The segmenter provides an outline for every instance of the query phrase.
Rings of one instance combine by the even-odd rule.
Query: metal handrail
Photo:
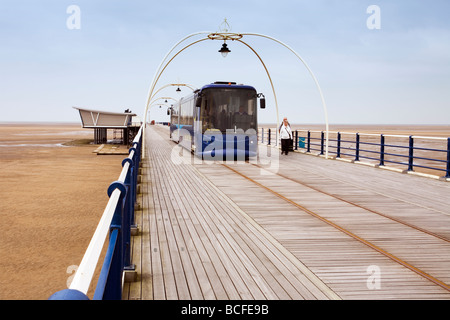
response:
[[[386,163],[408,166],[406,172],[415,172],[414,168],[421,168],[446,173],[442,178],[450,179],[450,137],[439,137],[412,135],[381,134],[329,131],[330,136],[336,134],[336,139],[329,138],[329,154],[335,154],[337,159],[343,159],[343,156],[350,158],[349,160],[360,162],[362,158],[378,162],[377,166],[386,167]],[[294,130],[294,149],[304,148],[308,154],[318,150],[318,155],[323,155],[324,145],[324,131],[314,130]],[[261,133],[260,143],[270,144],[274,145],[273,137],[271,137],[271,133],[274,129],[257,130]],[[416,140],[428,140],[447,144],[440,149],[435,147],[427,147],[414,145]],[[385,138],[407,139],[406,145],[390,143],[385,143]],[[386,151],[386,149],[396,149],[407,150],[407,154],[401,154],[394,150]],[[360,137],[370,137],[371,141],[361,141]],[[418,163],[418,161],[428,161],[434,164],[428,164]],[[354,136],[354,139],[347,137],[343,140],[342,135],[350,136]],[[300,139],[303,143],[304,147],[299,146]],[[304,137],[298,134],[304,132]],[[417,151],[425,154],[418,155]],[[378,142],[373,140],[379,138]],[[442,163],[444,166],[437,166]],[[386,160],[386,156],[391,157]]]
[[[57,292],[51,296],[49,300],[73,300],[88,299],[87,294],[108,234],[110,235],[107,251],[94,295],[94,299],[121,299],[122,274],[125,269],[130,266],[130,252],[129,239],[131,226],[134,222],[134,205],[136,201],[136,193],[137,177],[141,155],[142,125],[135,138],[129,151],[129,156],[122,161],[123,167],[119,179],[111,184],[108,189],[109,200],[92,238],[80,264],[68,289]]]

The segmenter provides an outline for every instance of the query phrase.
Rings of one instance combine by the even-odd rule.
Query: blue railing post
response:
[[[298,150],[298,130],[296,130],[295,133],[295,150]]]
[[[355,156],[355,161],[359,161],[359,157],[360,145],[360,137],[359,133],[356,133],[356,139]]]
[[[268,145],[272,144],[271,143],[271,130],[269,127],[268,132]]]
[[[320,155],[323,155],[324,153],[324,131],[321,131],[321,144],[320,151]]]
[[[130,248],[131,240],[131,226],[133,222],[134,204],[133,200],[134,196],[134,162],[129,158],[125,158],[122,163],[122,167],[127,162],[130,164],[128,173],[125,179],[124,183],[127,189],[127,193],[123,205],[123,213],[124,227],[122,232],[123,234],[124,262],[124,267],[128,267],[131,266]]]
[[[307,144],[308,144],[307,148],[307,152],[310,153],[310,148],[311,134],[310,130],[308,130],[307,135]]]
[[[446,174],[445,178],[450,178],[450,138],[447,138],[447,159]]]
[[[381,133],[380,140],[380,161],[379,165],[382,166],[384,166],[385,148],[385,136],[382,134]]]
[[[132,197],[131,201],[130,222],[130,226],[135,227],[136,227],[135,222],[135,207],[137,196],[137,185],[138,179],[139,169],[141,154],[141,143],[142,139],[141,139],[137,142],[133,143],[133,147],[129,149],[129,153],[133,152],[134,150],[134,155],[132,159],[132,175],[133,179],[131,183],[131,193]]]
[[[124,164],[128,162],[130,164],[129,167],[129,171],[127,175],[125,180],[125,184],[130,191],[130,195],[129,196],[130,198],[128,202],[128,208],[130,215],[130,222],[129,220],[130,225],[132,225],[134,221],[134,212],[135,190],[135,178],[136,180],[135,171],[135,165],[134,160],[133,160],[129,158],[125,158],[122,162],[122,166],[124,166]]]
[[[117,226],[111,226],[110,231],[110,238],[109,236],[110,245],[107,251],[102,269],[94,295],[93,300],[122,300],[122,274],[123,268],[122,253],[121,228]]]
[[[126,184],[119,181],[115,181],[108,187],[108,195],[110,198],[114,190],[119,189],[120,191],[120,197],[114,212],[110,227],[110,242],[94,295],[94,300],[121,300],[122,294],[122,275],[124,268],[125,256],[126,252],[125,243],[126,230],[130,228],[127,222],[127,208],[126,204],[129,193],[129,189]]]
[[[336,157],[339,158],[341,157],[341,134],[339,131],[337,134],[337,153]]]
[[[409,136],[409,147],[408,164],[408,171],[413,171],[413,167],[414,153],[414,140],[412,136]]]

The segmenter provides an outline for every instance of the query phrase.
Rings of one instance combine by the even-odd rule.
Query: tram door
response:
[[[201,143],[199,145],[199,141],[201,142],[202,140],[202,125],[200,120],[200,118],[201,107],[199,103],[198,105],[194,105],[193,116],[193,127],[192,146],[192,150],[195,154],[195,152],[198,147],[201,153]]]

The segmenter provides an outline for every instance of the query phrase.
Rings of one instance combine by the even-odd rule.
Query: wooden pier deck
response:
[[[450,184],[445,182],[296,153],[280,157],[275,167],[263,168],[258,164],[246,163],[234,164],[206,163],[193,159],[189,153],[180,159],[178,146],[169,140],[167,128],[149,125],[147,132],[146,157],[142,164],[142,175],[140,199],[142,209],[135,213],[140,232],[132,241],[132,261],[136,266],[138,281],[125,284],[124,299],[160,300],[165,299],[374,299],[450,299]]]

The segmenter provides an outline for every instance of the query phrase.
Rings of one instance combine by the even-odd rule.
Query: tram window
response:
[[[221,89],[208,89],[202,93],[203,99],[201,109],[201,119],[204,131],[210,129],[216,129],[225,133],[227,129],[233,129],[231,130],[242,129],[245,131],[251,128],[256,129],[256,97],[253,90],[239,89]]]
[[[194,102],[192,98],[191,100],[185,101],[180,105],[179,118],[180,116],[180,124],[187,125],[192,125],[193,121],[193,104]]]
[[[185,106],[181,105],[180,104],[179,119],[180,124],[185,124],[184,118],[185,120]]]

